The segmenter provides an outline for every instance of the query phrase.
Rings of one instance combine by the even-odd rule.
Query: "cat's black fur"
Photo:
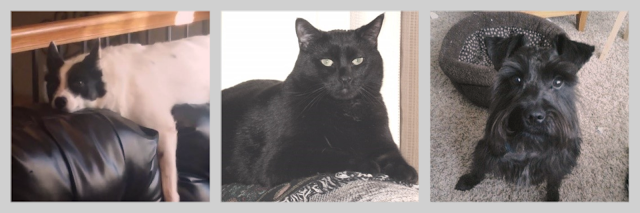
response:
[[[576,86],[578,82],[577,72],[591,58],[595,46],[570,40],[563,33],[552,39],[552,48],[541,48],[529,45],[522,34],[506,38],[490,37],[485,39],[487,50],[495,69],[499,71],[493,86],[489,117],[486,122],[485,135],[477,144],[475,149],[470,173],[461,176],[454,189],[465,191],[472,188],[484,179],[486,173],[492,173],[506,180],[520,184],[539,184],[546,181],[546,200],[551,201],[559,201],[559,189],[562,181],[576,165],[582,142],[576,105]]]
[[[318,30],[304,19],[298,18],[295,24],[300,50],[293,70],[284,82],[273,80],[251,80],[222,91],[222,144],[223,184],[238,183],[271,186],[320,173],[330,173],[348,170],[366,173],[384,173],[395,179],[415,183],[418,177],[416,170],[404,160],[392,138],[388,124],[387,112],[380,93],[383,75],[383,63],[377,48],[377,39],[384,17],[383,13],[370,23],[355,30],[335,30],[327,32]],[[358,66],[353,61],[360,57],[364,58]],[[322,59],[332,59],[332,63],[323,64]]]

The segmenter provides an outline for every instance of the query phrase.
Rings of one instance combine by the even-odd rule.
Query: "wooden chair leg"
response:
[[[584,31],[586,24],[587,19],[588,11],[580,11],[576,16],[576,21],[578,30],[582,32]]]
[[[629,35],[629,21],[628,23],[627,21],[625,30],[624,34],[623,39],[628,41]]]
[[[625,17],[628,12],[629,11],[620,11],[618,15],[614,24],[614,25],[604,46],[600,56],[600,60],[604,60],[606,59],[608,55],[608,51],[609,51],[615,39]]]

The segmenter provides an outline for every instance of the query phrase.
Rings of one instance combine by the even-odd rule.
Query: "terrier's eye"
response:
[[[363,62],[363,58],[361,57],[355,59],[351,62],[355,65],[359,65]]]
[[[560,88],[563,84],[564,82],[562,78],[560,77],[556,77],[555,79],[554,77],[553,83],[553,87],[556,88]]]
[[[513,77],[512,80],[514,84],[519,85],[522,81],[522,79],[520,77],[516,76],[517,77]]]
[[[330,67],[333,63],[334,62],[330,59],[321,59],[321,63],[325,66]]]

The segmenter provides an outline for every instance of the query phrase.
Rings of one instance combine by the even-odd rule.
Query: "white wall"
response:
[[[370,11],[364,12],[350,12],[346,11],[332,12],[294,12],[290,11],[274,12],[239,11],[227,12],[223,11],[221,17],[221,64],[222,90],[250,79],[269,79],[284,80],[292,70],[299,51],[295,29],[295,18],[304,18],[317,28],[326,31],[336,29],[355,29],[370,22],[379,15],[384,12],[385,17],[382,29],[378,38],[378,49],[383,58],[385,74],[381,93],[388,108],[390,127],[394,140],[398,145],[400,140],[399,127],[400,118],[399,103],[400,17],[400,12]]]

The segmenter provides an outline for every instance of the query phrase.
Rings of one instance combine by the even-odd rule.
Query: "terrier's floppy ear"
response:
[[[570,61],[578,67],[578,70],[590,59],[596,47],[583,43],[570,40],[565,34],[561,34],[556,36],[553,40],[553,47],[557,53],[563,60]]]
[[[487,53],[493,65],[495,70],[499,71],[500,70],[505,59],[509,57],[517,50],[521,47],[526,45],[526,41],[524,35],[520,34],[505,38],[497,37],[485,37],[484,41],[487,48]]]
[[[60,54],[56,45],[53,41],[51,41],[48,48],[47,55],[47,66],[48,72],[52,72],[58,70],[64,63],[63,57]]]
[[[363,26],[355,30],[358,35],[363,38],[369,41],[376,46],[377,46],[377,38],[380,32],[383,23],[384,17],[384,13],[383,13],[377,17],[372,21],[366,25]]]
[[[320,37],[322,32],[317,29],[304,19],[300,18],[297,18],[295,23],[296,27],[296,33],[298,38],[299,44],[301,50],[306,50],[310,42]]]

